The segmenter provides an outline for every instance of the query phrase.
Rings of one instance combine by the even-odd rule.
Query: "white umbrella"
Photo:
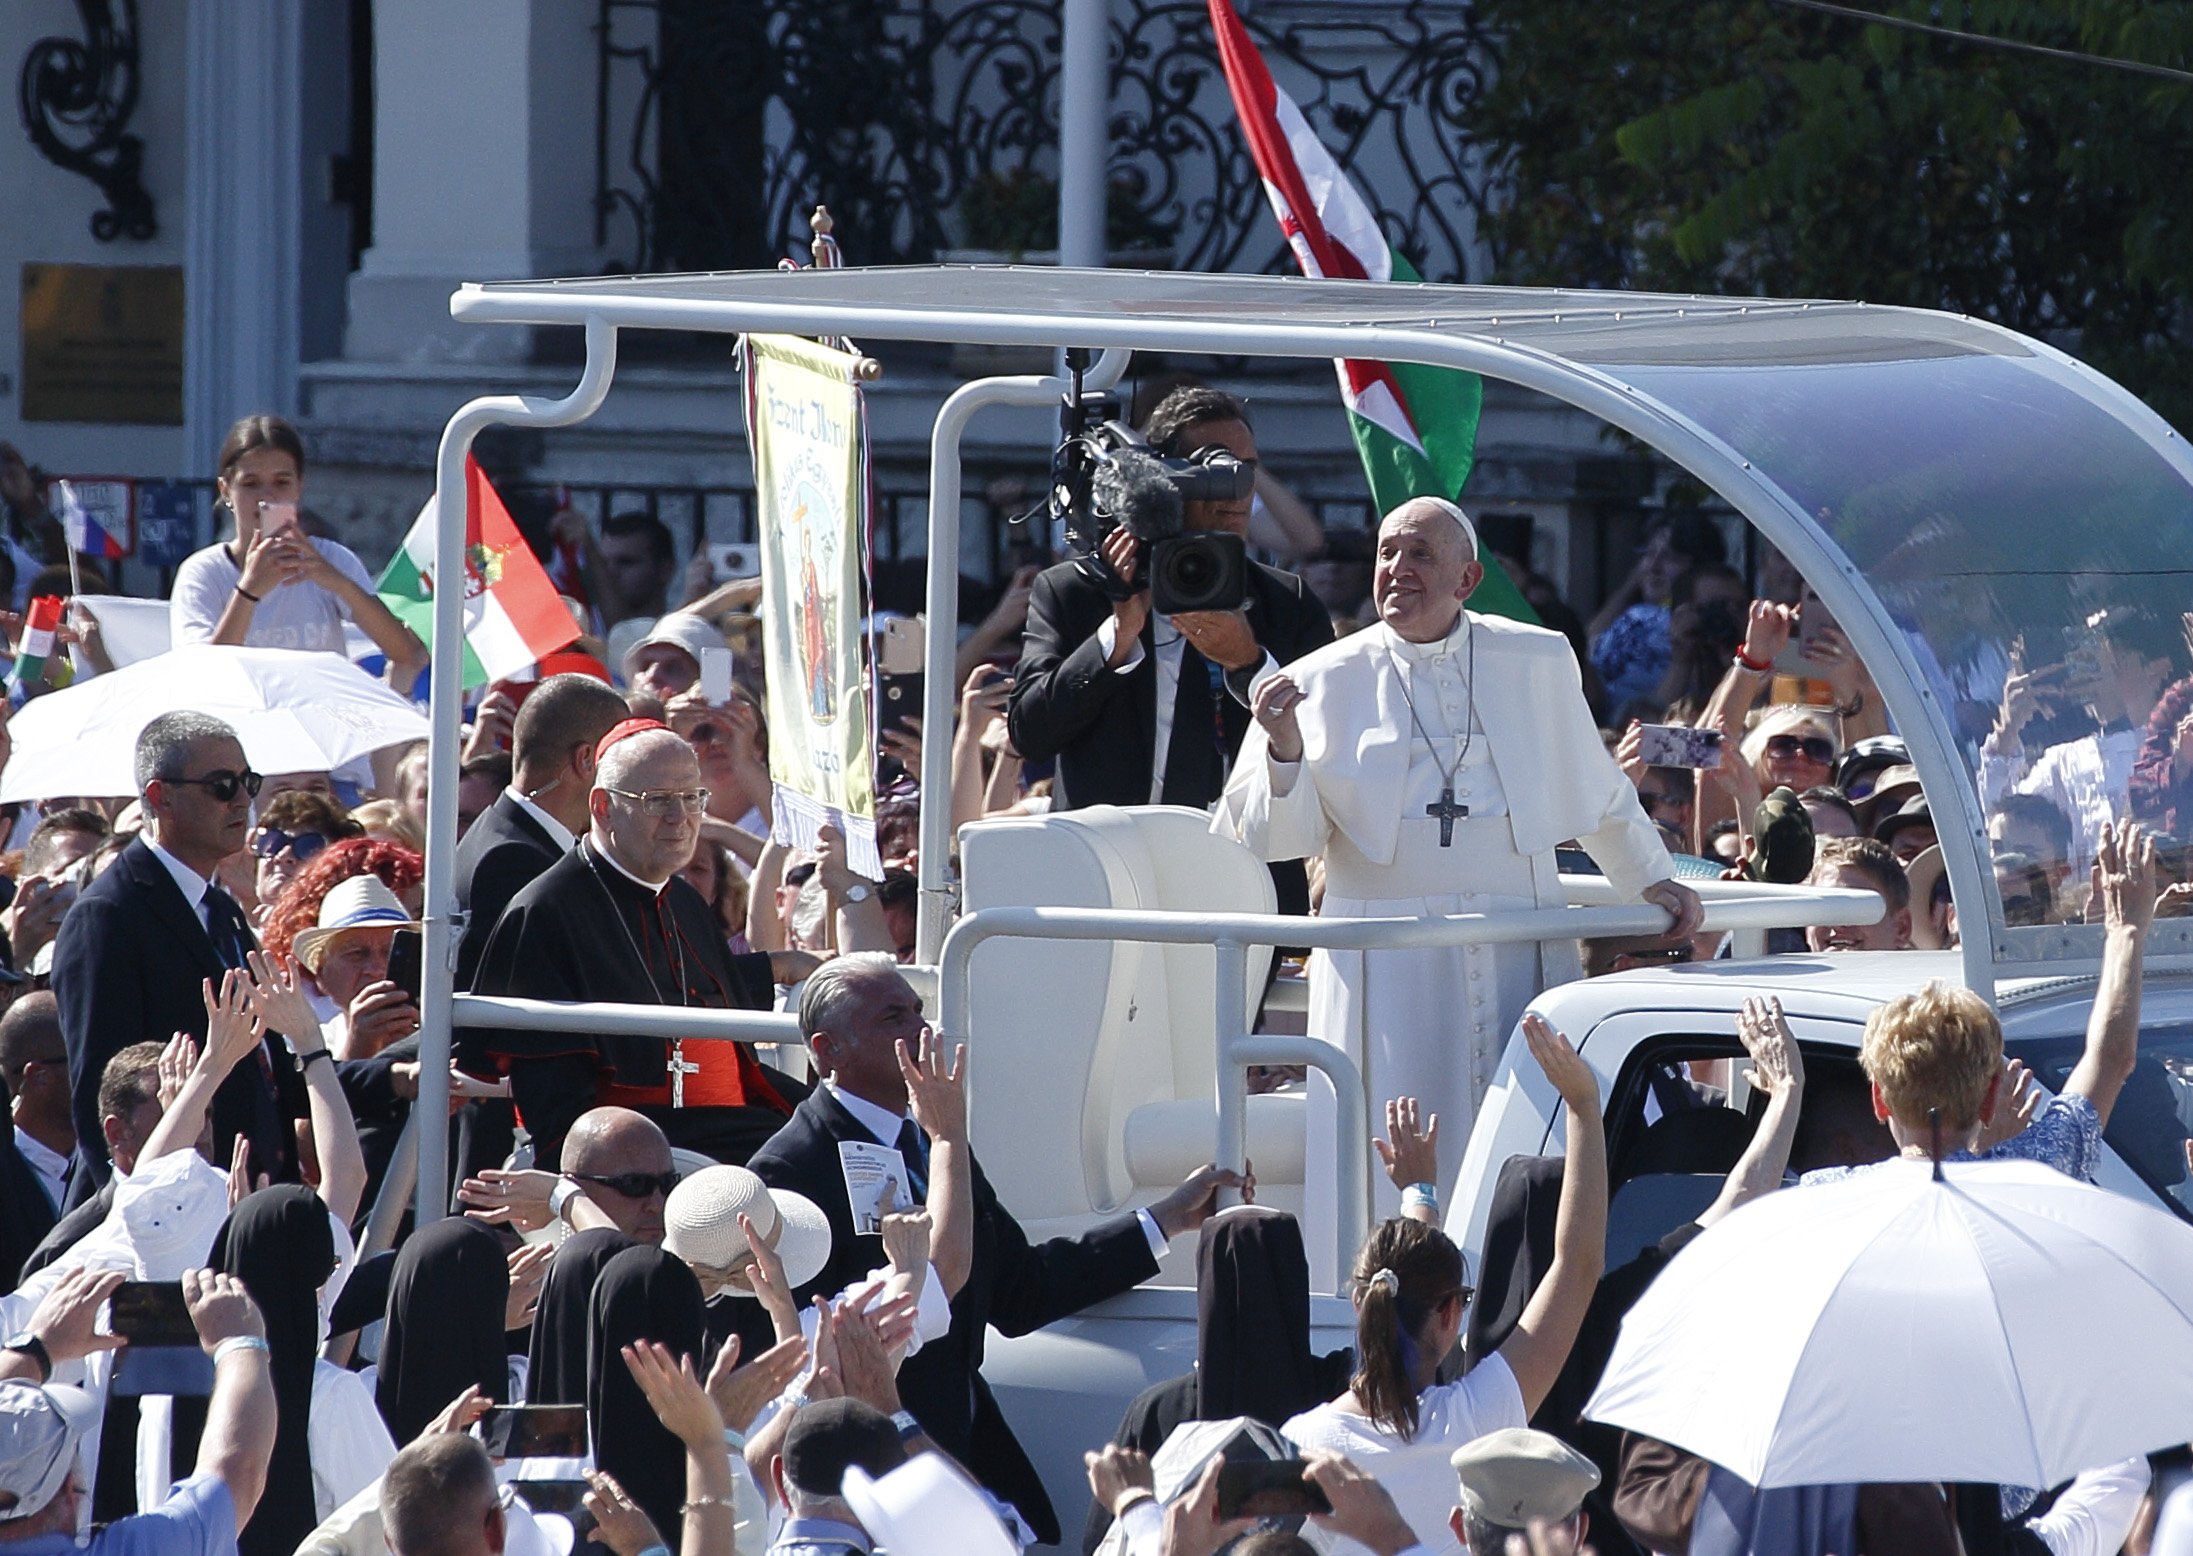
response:
[[[1728,1217],[1680,1253],[1628,1315],[1587,1416],[1675,1444],[1761,1487],[1860,1482],[1992,1482],[2047,1487],[2094,1467],[2193,1439],[2193,1229],[2169,1214],[2024,1161],[1948,1164],[1937,1182],[1928,1163],[1900,1160],[1825,1186],[1778,1191]]]
[[[0,778],[0,803],[64,796],[135,795],[134,753],[137,737],[152,718],[182,709],[208,714],[235,727],[251,766],[264,773],[329,770],[383,747],[427,737],[428,721],[414,705],[336,654],[198,644],[177,648],[35,699],[9,722],[13,751]]]

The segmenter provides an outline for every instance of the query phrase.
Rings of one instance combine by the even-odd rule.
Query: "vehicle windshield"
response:
[[[2186,674],[2184,572],[2193,550],[2193,463],[2106,386],[2006,336],[1991,343],[1902,340],[1886,329],[1847,359],[1776,365],[1610,364],[1609,370],[1695,420],[1775,480],[1857,567],[1903,634],[1937,705],[1945,710],[1962,771],[1989,816],[1997,884],[2010,926],[2078,922],[2096,830],[2124,799],[2143,731],[2165,691]],[[2066,941],[2062,930],[2011,937],[2030,956]],[[2032,694],[2004,712],[2006,681],[2019,670],[2032,675]],[[2148,815],[2178,835],[2178,820],[2193,826],[2193,784],[2186,816]]]
[[[2138,1063],[2113,1109],[2103,1136],[2106,1142],[2137,1175],[2184,1216],[2193,1220],[2193,1185],[2186,1153],[2189,1134],[2193,1134],[2193,1025],[2153,1027],[2142,1031]],[[2050,1091],[2060,1093],[2083,1048],[2081,1040],[2063,1039],[2044,1043],[2012,1045],[2014,1056],[2023,1059]]]

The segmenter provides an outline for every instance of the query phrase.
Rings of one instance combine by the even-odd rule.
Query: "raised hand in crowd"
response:
[[[1165,1508],[1162,1550],[1165,1556],[1212,1556],[1238,1536],[1255,1526],[1256,1519],[1244,1517],[1222,1519],[1218,1512],[1218,1486],[1223,1457],[1214,1454],[1191,1489],[1184,1495],[1177,1495]]]
[[[506,1302],[506,1332],[519,1331],[532,1323],[553,1258],[554,1246],[550,1244],[522,1244],[507,1254],[509,1284]]]
[[[4,933],[14,969],[26,971],[40,950],[55,938],[62,919],[75,901],[78,889],[67,880],[41,875],[31,875],[22,880],[13,899],[0,914],[0,933]]]
[[[2004,1075],[1994,1112],[1982,1122],[1979,1135],[1973,1147],[1975,1152],[1983,1155],[2021,1134],[2035,1119],[2043,1099],[2035,1077],[2023,1060],[2005,1059]]]
[[[896,1274],[913,1278],[916,1293],[929,1261],[932,1222],[927,1210],[884,1215],[881,1224],[881,1235],[888,1264]]]
[[[2137,1063],[2145,940],[2152,925],[2158,892],[2154,834],[2136,822],[2105,824],[2098,840],[2092,875],[2092,897],[2101,901],[2105,931],[2102,965],[2081,1058],[2065,1081],[2063,1093],[2088,1098],[2105,1128],[2117,1098]]]
[[[777,1343],[744,1366],[739,1365],[743,1347],[738,1336],[732,1335],[719,1350],[704,1385],[724,1428],[745,1434],[763,1408],[778,1397],[807,1364],[808,1347],[800,1335]]]
[[[1756,1131],[1711,1206],[1697,1218],[1700,1226],[1711,1226],[1741,1205],[1781,1187],[1794,1141],[1805,1078],[1802,1056],[1777,999],[1747,997],[1737,1016],[1737,1033],[1752,1061],[1747,1072],[1750,1084],[1768,1098]]]
[[[434,1416],[421,1431],[417,1440],[436,1435],[454,1435],[467,1432],[494,1407],[494,1400],[476,1384],[472,1384]]]
[[[1403,1193],[1403,1214],[1431,1225],[1439,1225],[1437,1147],[1439,1123],[1437,1114],[1421,1117],[1417,1098],[1405,1095],[1385,1102],[1386,1138],[1372,1141],[1392,1184]]]
[[[234,1144],[227,1174],[227,1206],[232,1211],[253,1192],[268,1187],[272,1181],[270,1175],[261,1173],[254,1177],[251,1171],[251,1154],[250,1143],[247,1137],[239,1135]]]
[[[253,950],[247,957],[249,976],[248,998],[261,1030],[281,1033],[296,1058],[307,1090],[311,1138],[320,1165],[317,1192],[337,1219],[348,1225],[363,1199],[367,1174],[354,1114],[340,1087],[333,1056],[303,987],[303,979],[294,959]]]
[[[820,849],[815,878],[822,883],[827,907],[826,919],[835,949],[841,952],[889,952],[895,948],[880,898],[875,894],[869,881],[849,866],[847,839],[838,827],[826,824],[818,830]],[[819,960],[806,953],[787,952],[773,954],[786,960],[802,959],[796,977],[777,976],[780,983],[796,982],[811,972]],[[870,887],[852,901],[858,887]]]
[[[460,763],[511,749],[518,704],[507,692],[497,688],[489,691],[477,706],[472,723],[467,731],[460,755]]]
[[[1498,1352],[1514,1374],[1527,1411],[1535,1411],[1553,1387],[1573,1345],[1605,1265],[1608,1184],[1604,1130],[1596,1078],[1566,1037],[1533,1011],[1523,1016],[1523,1031],[1531,1054],[1563,1099],[1565,1118],[1564,1172],[1556,1215],[1553,1261],[1530,1298],[1511,1335]]]
[[[780,1343],[801,1336],[800,1314],[786,1279],[781,1259],[771,1244],[761,1236],[749,1217],[742,1213],[737,1219],[749,1253],[743,1264],[732,1277],[733,1285],[739,1284],[742,1276],[771,1320],[776,1337]]]
[[[696,1444],[721,1446],[725,1419],[694,1371],[690,1357],[676,1358],[661,1343],[643,1340],[621,1348],[622,1360],[663,1426],[690,1448]]]
[[[1744,636],[1740,649],[1742,657],[1753,665],[1770,665],[1787,647],[1797,627],[1798,606],[1780,604],[1768,599],[1754,599],[1748,608]]]
[[[41,1300],[22,1329],[45,1351],[46,1365],[43,1369],[30,1350],[15,1348],[0,1351],[0,1379],[16,1379],[42,1385],[49,1369],[125,1343],[120,1336],[98,1332],[96,1320],[101,1307],[129,1275],[128,1271],[78,1268],[63,1276]]]
[[[640,1556],[649,1551],[667,1547],[648,1515],[631,1498],[612,1475],[589,1468],[583,1473],[590,1488],[582,1499],[585,1509],[594,1519],[597,1527],[593,1539],[619,1556]]]
[[[206,1129],[212,1097],[237,1063],[256,1049],[263,1034],[252,1005],[250,981],[241,969],[229,969],[224,975],[218,991],[210,978],[203,983],[203,997],[208,1016],[207,1037],[177,1092],[138,1154],[139,1163],[155,1161],[178,1150],[196,1149]],[[173,1041],[163,1053],[164,1065],[182,1057],[182,1052]]]
[[[465,1215],[488,1225],[507,1225],[520,1232],[540,1231],[554,1221],[549,1199],[560,1180],[557,1174],[538,1169],[512,1170],[489,1168],[461,1183],[457,1199],[466,1206]],[[583,1186],[566,1207],[566,1219],[580,1229],[596,1225],[614,1225],[590,1200],[587,1206],[599,1220],[583,1220],[577,1206],[585,1197]]]
[[[1314,1450],[1307,1454],[1304,1478],[1323,1491],[1332,1509],[1329,1514],[1310,1513],[1310,1520],[1320,1528],[1360,1544],[1376,1556],[1396,1556],[1419,1543],[1387,1490],[1376,1478],[1346,1458],[1333,1452]]]
[[[1116,1520],[1137,1502],[1155,1497],[1155,1479],[1149,1456],[1139,1449],[1117,1443],[1106,1443],[1101,1449],[1084,1453],[1085,1470],[1094,1500]]]
[[[972,1161],[968,1140],[964,1046],[950,1045],[925,1026],[912,1047],[900,1040],[894,1049],[914,1120],[930,1138],[929,1180],[926,1207],[931,1222],[928,1255],[947,1300],[957,1296],[972,1271],[975,1216]]]
[[[883,729],[878,740],[882,754],[896,758],[907,773],[918,777],[922,770],[923,721],[917,716],[909,716],[899,723]]]

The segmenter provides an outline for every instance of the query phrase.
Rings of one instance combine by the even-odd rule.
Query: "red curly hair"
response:
[[[371,872],[401,897],[415,891],[423,881],[423,859],[417,851],[387,840],[363,837],[334,842],[313,859],[278,897],[260,938],[267,951],[287,957],[297,933],[316,926],[324,897],[342,881]]]

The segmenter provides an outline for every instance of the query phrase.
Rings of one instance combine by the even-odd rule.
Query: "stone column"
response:
[[[527,355],[529,331],[457,324],[449,318],[448,299],[458,283],[589,272],[599,261],[593,238],[595,6],[570,0],[375,0],[374,240],[351,282],[345,356],[356,362],[511,361]]]
[[[210,475],[220,440],[235,418],[258,411],[293,415],[297,407],[301,29],[308,13],[292,0],[194,0],[188,7],[185,53],[187,80],[185,202],[186,272],[184,468]]]

